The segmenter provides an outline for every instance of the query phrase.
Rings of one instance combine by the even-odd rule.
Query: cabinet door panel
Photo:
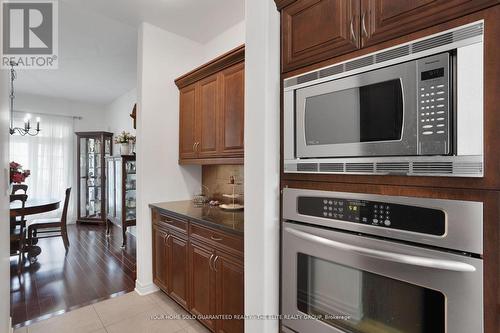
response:
[[[168,265],[167,258],[167,252],[165,240],[168,234],[160,230],[153,226],[153,273],[154,283],[163,290],[167,290],[168,281],[167,280],[167,269]]]
[[[208,248],[195,243],[191,242],[189,246],[190,266],[190,310],[193,314],[207,316],[215,314],[215,273],[211,267],[211,263],[214,255],[214,251]],[[201,319],[208,328],[215,329],[215,321],[209,318]]]
[[[196,157],[195,149],[196,137],[196,94],[195,85],[193,84],[180,90],[180,118],[179,141],[179,151],[180,159],[192,158]]]
[[[284,72],[355,50],[359,47],[359,0],[299,0],[282,9],[282,63]]]
[[[218,85],[218,75],[213,75],[199,82],[198,90],[199,88],[199,100],[196,123],[198,127],[198,144],[197,148],[198,158],[210,157],[217,153],[218,127],[219,90]]]
[[[244,313],[244,275],[243,264],[240,260],[224,254],[217,253],[217,260],[215,261],[217,286],[217,313],[220,315],[237,315],[242,316]],[[240,333],[244,332],[244,320],[231,319],[233,320],[217,320],[217,333]]]
[[[186,308],[188,307],[187,301],[188,297],[188,290],[187,286],[188,276],[188,255],[187,242],[188,241],[174,235],[170,234],[169,243],[170,248],[169,261],[170,265],[169,270],[169,284],[168,284],[170,296],[177,300],[180,304]]]
[[[219,152],[223,155],[242,155],[244,147],[244,63],[240,63],[223,71],[221,75],[222,95],[222,101],[220,125],[220,145]]]
[[[499,0],[413,0],[409,1],[393,0],[362,0],[361,7],[361,15],[362,47],[375,44],[420,30],[470,13],[500,2]]]

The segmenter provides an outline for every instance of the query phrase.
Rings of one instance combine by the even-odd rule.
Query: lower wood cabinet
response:
[[[189,310],[195,315],[207,316],[206,318],[200,319],[207,327],[214,331],[216,327],[216,321],[208,316],[216,313],[216,273],[212,265],[213,259],[215,255],[215,251],[211,248],[195,242],[191,241],[189,246],[190,264],[189,268],[191,272],[190,279],[191,294]]]
[[[183,237],[177,234],[172,233],[168,228],[157,226],[153,226],[153,251],[154,255],[153,274],[153,279],[155,283],[160,288],[167,293],[181,305],[187,308],[188,300],[188,245],[187,236]]]
[[[184,239],[175,235],[170,234],[168,238],[167,245],[169,249],[169,259],[167,262],[167,269],[169,273],[169,287],[168,294],[184,307],[187,307],[188,303],[188,243],[187,238]]]
[[[177,220],[171,217],[163,219],[161,214],[153,212],[153,272],[155,284],[173,299],[192,314],[198,317],[200,322],[213,332],[222,333],[244,333],[244,321],[238,318],[244,314],[244,286],[243,237],[229,234],[190,222]]]
[[[214,260],[214,269],[216,272],[217,293],[216,297],[217,301],[217,313],[224,315],[229,315],[233,318],[244,313],[244,301],[243,297],[244,275],[243,265],[241,261],[231,256],[222,253],[218,253]],[[217,333],[235,333],[244,331],[244,324],[243,320],[234,319],[218,320]]]

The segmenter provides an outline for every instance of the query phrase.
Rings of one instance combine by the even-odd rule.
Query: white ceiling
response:
[[[137,86],[137,35],[139,23],[144,21],[199,42],[204,43],[213,38],[225,30],[244,19],[244,0],[64,0],[59,2],[59,70],[31,70],[19,71],[16,87],[16,92],[26,93],[100,104],[107,104]]]
[[[245,16],[244,10],[245,0],[63,0],[65,1],[102,14],[128,24],[136,26],[142,21],[147,22],[169,31],[186,37],[192,40],[205,43],[230,27],[243,20]]]

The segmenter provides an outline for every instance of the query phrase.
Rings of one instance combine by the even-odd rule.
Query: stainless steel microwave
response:
[[[290,78],[284,79],[284,172],[425,175],[483,177],[483,35],[484,23],[480,21],[354,59]]]

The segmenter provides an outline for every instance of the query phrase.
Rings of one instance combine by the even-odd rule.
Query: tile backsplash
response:
[[[231,194],[233,190],[233,185],[229,184],[231,176],[234,176],[236,186],[235,187],[235,193],[240,194],[244,193],[243,185],[244,179],[244,169],[243,165],[202,165],[202,184],[209,188],[204,188],[204,192],[208,197],[210,199],[214,199],[223,202],[229,202],[230,199],[222,197],[222,194]],[[240,203],[244,203],[244,197],[242,196],[235,202]]]

